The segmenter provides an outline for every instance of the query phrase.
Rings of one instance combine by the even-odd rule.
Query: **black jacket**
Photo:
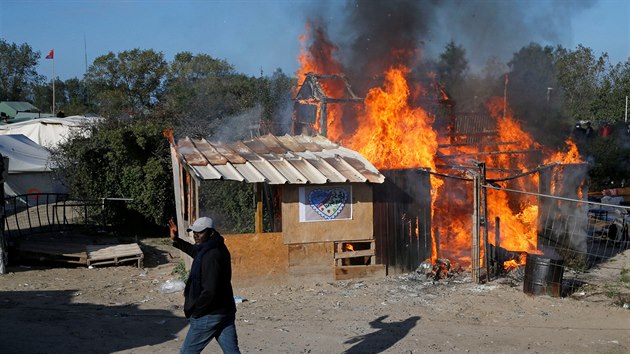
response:
[[[201,294],[195,299],[190,290],[192,280],[189,275],[184,292],[185,299],[184,308],[184,313],[187,318],[191,317],[196,318],[211,314],[232,314],[236,312],[236,309],[231,281],[231,257],[229,251],[223,241],[223,237],[217,234],[211,237],[220,237],[218,246],[209,250],[203,255],[201,267]],[[173,242],[173,246],[181,250],[190,256],[194,258],[199,248],[188,242],[178,238]]]

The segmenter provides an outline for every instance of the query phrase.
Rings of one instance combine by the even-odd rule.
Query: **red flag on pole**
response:
[[[48,54],[45,58],[46,59],[54,59],[54,49],[51,49]]]

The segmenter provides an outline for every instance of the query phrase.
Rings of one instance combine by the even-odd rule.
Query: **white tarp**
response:
[[[98,117],[70,116],[63,118],[49,117],[36,119],[15,123],[0,125],[0,135],[15,134],[23,134],[36,143],[48,148],[55,148],[62,142],[66,141],[72,133],[82,134],[86,132],[85,128],[101,119]]]
[[[56,179],[51,169],[52,165],[50,152],[45,148],[31,140],[23,134],[13,134],[11,135],[0,135],[0,154],[9,158],[8,175],[5,181],[5,195],[10,196],[32,193],[65,193],[66,189],[60,181]]]

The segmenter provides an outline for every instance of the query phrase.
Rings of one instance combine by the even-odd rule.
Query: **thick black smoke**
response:
[[[489,58],[498,58],[505,63],[521,48],[533,42],[553,46],[564,43],[572,44],[572,19],[574,15],[594,5],[596,0],[573,1],[567,0],[529,1],[494,0],[351,0],[346,2],[340,14],[330,15],[334,2],[320,6],[312,13],[313,17],[329,19],[329,27],[336,30],[328,35],[339,47],[339,55],[350,77],[381,75],[389,65],[398,64],[413,67],[417,60],[436,59],[450,41],[463,46],[472,70],[479,71]]]
[[[336,55],[357,94],[364,96],[370,88],[381,85],[384,74],[390,66],[400,64],[414,69],[413,77],[420,80],[427,80],[426,71],[435,72],[436,63],[450,41],[464,48],[470,73],[479,73],[490,59],[495,62],[492,72],[497,76],[495,82],[486,82],[488,89],[475,86],[476,91],[461,89],[450,97],[460,103],[456,109],[470,109],[475,106],[475,92],[490,92],[494,95],[503,91],[502,76],[508,69],[507,65],[517,52],[533,43],[543,46],[572,45],[572,20],[576,14],[594,5],[596,1],[543,0],[533,1],[498,0],[350,0],[343,4],[342,11],[332,11],[340,7],[337,2],[321,5],[312,13],[313,17],[326,19],[320,23],[327,28],[328,37],[337,47]],[[527,126],[538,140],[550,131],[559,131],[559,127],[538,124],[540,120],[553,121],[563,127],[566,123],[552,118],[549,101],[545,96],[554,82],[537,81],[526,87],[530,95],[516,94],[510,96],[510,104],[513,108],[524,107],[534,107],[538,109],[515,111],[519,119],[530,122]],[[543,143],[563,143],[565,138],[561,136],[552,142]],[[537,126],[542,126],[541,132],[531,131]],[[517,87],[515,79],[511,86]],[[552,101],[558,106],[562,102]]]

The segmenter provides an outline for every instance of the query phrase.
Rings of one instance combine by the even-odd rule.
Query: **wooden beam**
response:
[[[479,142],[475,143],[460,143],[444,144],[440,144],[439,143],[438,148],[456,147],[465,146],[490,146],[511,145],[516,145],[521,143],[519,142]]]
[[[345,252],[335,254],[335,259],[350,258],[368,256],[372,256],[375,254],[375,250],[371,249],[367,249],[369,250],[348,251],[343,251]]]
[[[530,149],[526,150],[521,150],[501,151],[483,152],[467,153],[451,155],[443,155],[439,157],[441,158],[448,158],[467,157],[472,156],[489,155],[512,154],[521,154],[539,152],[539,150],[533,149]]]
[[[255,221],[255,233],[263,233],[263,192],[262,194],[263,189],[261,183],[257,183],[254,185],[255,191],[256,204]]]

